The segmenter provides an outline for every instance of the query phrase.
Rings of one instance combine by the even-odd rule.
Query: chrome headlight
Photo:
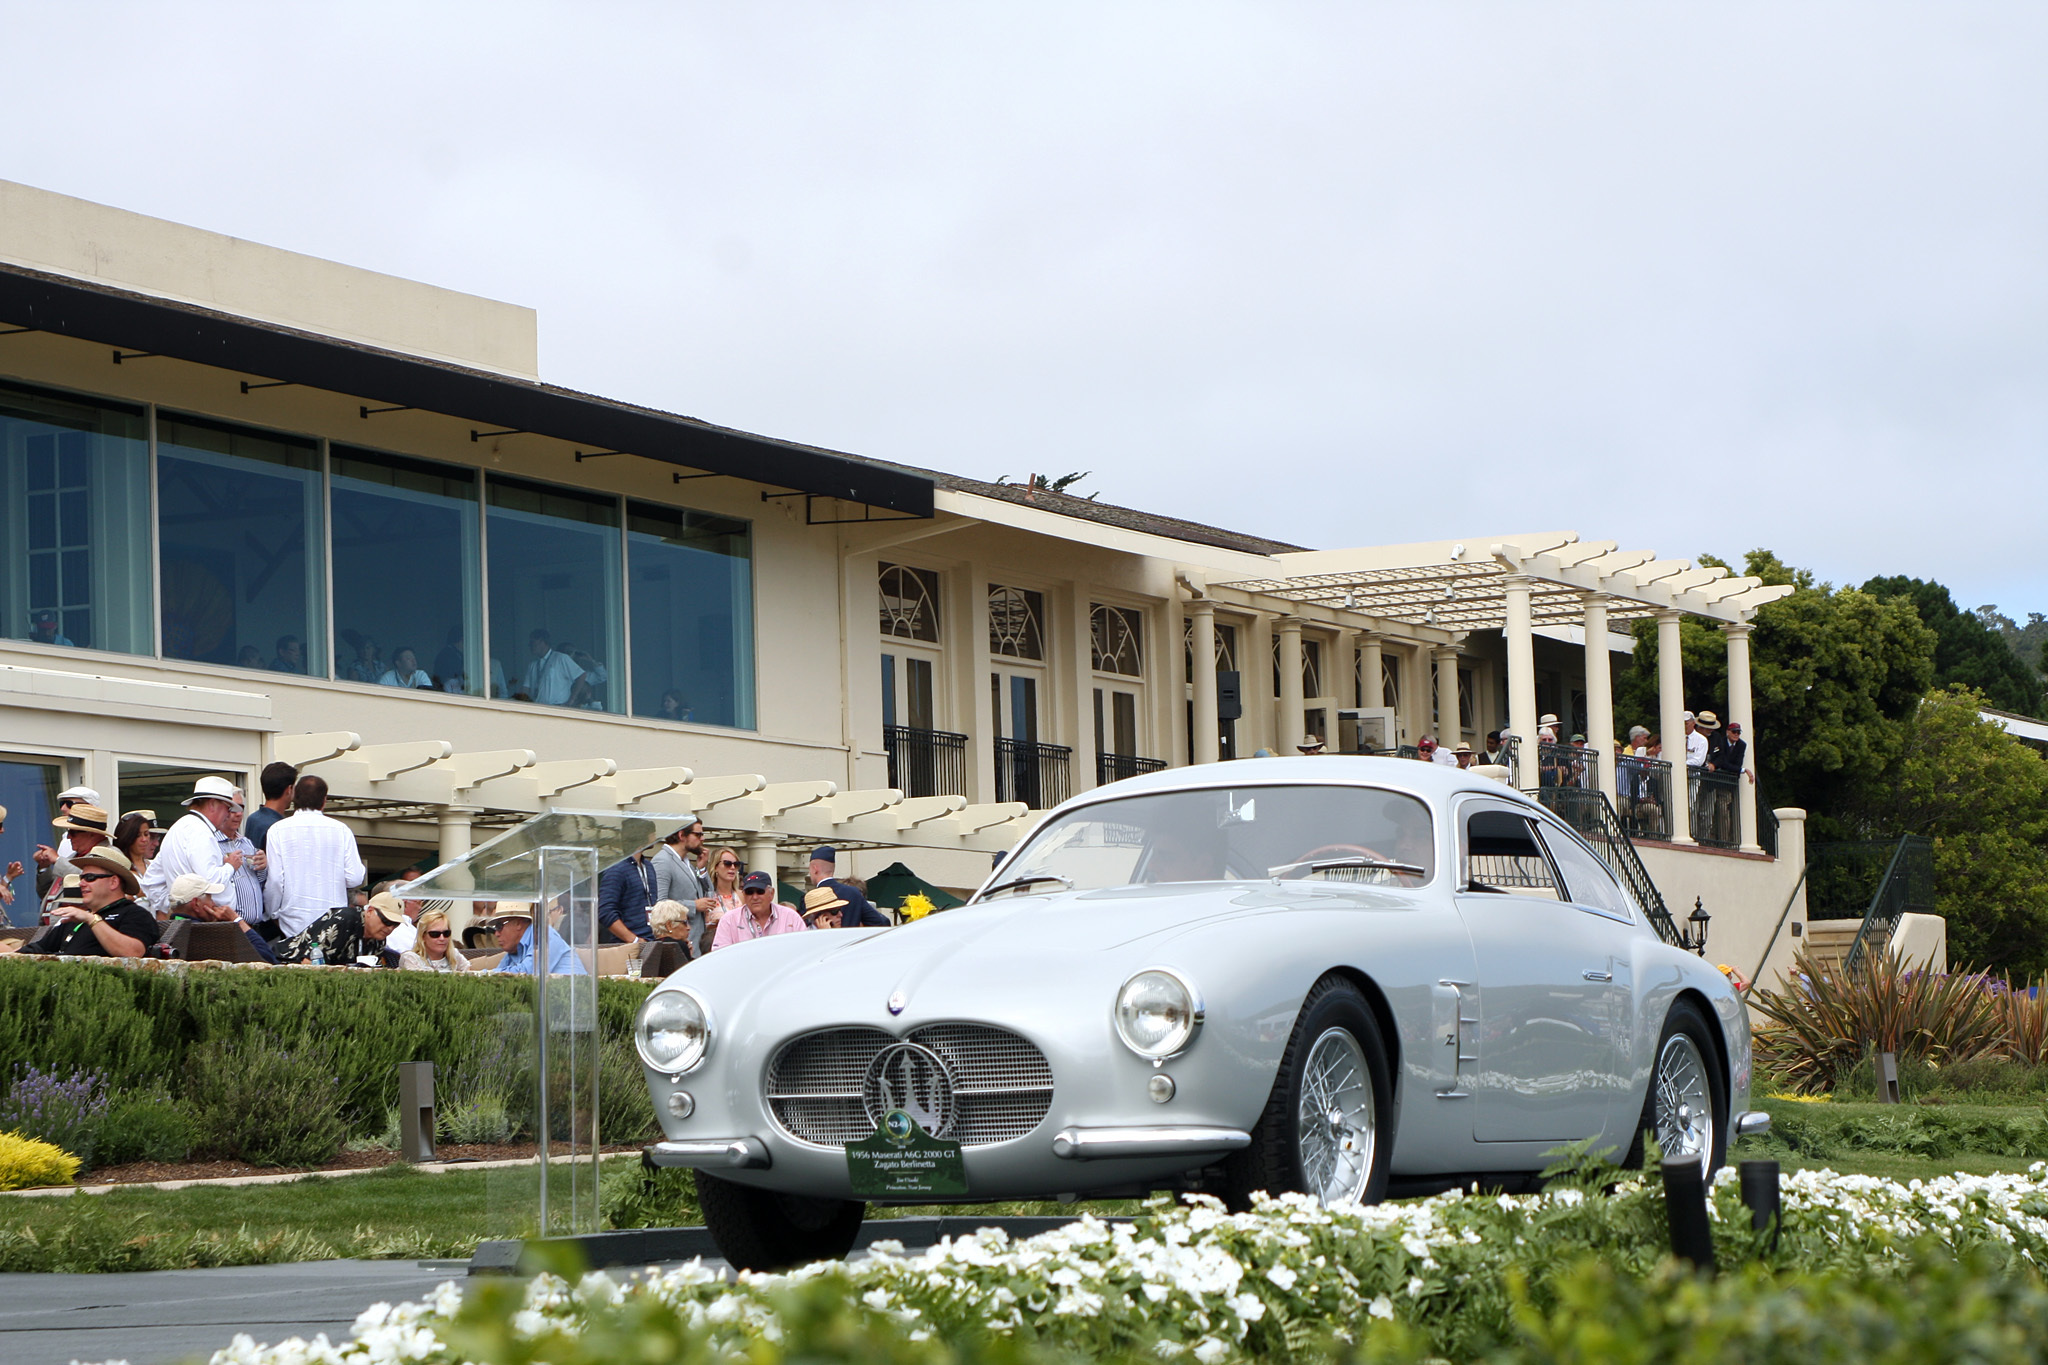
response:
[[[687,1072],[699,1064],[707,1053],[711,1036],[711,1017],[704,1003],[688,989],[656,990],[641,1007],[635,1026],[635,1043],[642,1060],[653,1070],[673,1075]]]
[[[1114,1012],[1116,1030],[1124,1043],[1140,1056],[1157,1061],[1186,1049],[1203,1020],[1203,1007],[1198,993],[1180,975],[1165,969],[1150,969],[1137,973],[1124,983],[1118,994]]]

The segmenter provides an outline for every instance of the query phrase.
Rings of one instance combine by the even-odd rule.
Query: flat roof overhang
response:
[[[909,517],[934,516],[934,481],[916,472],[543,384],[244,318],[185,303],[0,262],[0,323],[341,394],[641,457],[706,473],[723,474],[790,491],[868,505]]]

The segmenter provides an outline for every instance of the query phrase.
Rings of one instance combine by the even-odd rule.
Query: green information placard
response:
[[[935,1138],[926,1133],[913,1117],[899,1109],[886,1113],[876,1133],[845,1148],[853,1194],[866,1199],[888,1199],[906,1196],[965,1196],[968,1192],[960,1144],[956,1141]]]

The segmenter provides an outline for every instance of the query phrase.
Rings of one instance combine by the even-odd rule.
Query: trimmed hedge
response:
[[[294,1059],[287,1066],[307,1071],[306,1083],[333,1090],[346,1132],[360,1138],[381,1136],[397,1103],[399,1063],[434,1061],[444,1103],[451,1077],[487,1068],[502,1073],[532,1037],[534,988],[530,978],[385,971],[217,970],[149,970],[174,964],[128,964],[0,958],[0,1056],[47,1072],[93,1071],[114,1095],[169,1091],[171,1098],[203,1112],[210,1080],[194,1060],[249,1049]],[[628,1140],[653,1129],[653,1113],[635,1065],[630,1067],[632,1022],[650,983],[600,977],[597,983],[599,1027],[606,1054],[600,1112],[608,1139]]]

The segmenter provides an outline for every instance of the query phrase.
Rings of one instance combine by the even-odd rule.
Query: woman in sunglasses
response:
[[[746,907],[740,889],[743,862],[738,848],[727,847],[714,850],[707,860],[712,882],[712,898],[718,903],[704,911],[698,950],[700,954],[709,951],[717,927],[725,914],[738,912]]]
[[[454,947],[449,919],[446,912],[436,909],[423,911],[416,923],[417,939],[414,948],[402,954],[399,959],[400,969],[445,972],[469,972],[473,970],[468,959]]]

